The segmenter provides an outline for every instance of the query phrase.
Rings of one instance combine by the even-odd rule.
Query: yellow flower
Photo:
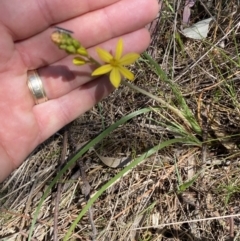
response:
[[[121,82],[121,75],[130,80],[134,80],[134,74],[124,67],[133,63],[140,57],[140,55],[136,53],[129,53],[123,56],[122,57],[123,47],[123,43],[122,39],[119,39],[116,49],[115,56],[114,56],[107,51],[103,49],[99,48],[96,50],[100,59],[106,63],[95,70],[93,71],[92,76],[101,75],[105,74],[110,72],[110,80],[112,84],[115,88],[119,87],[119,86]]]

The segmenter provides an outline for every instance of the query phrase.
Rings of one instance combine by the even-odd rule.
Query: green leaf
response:
[[[193,185],[193,184],[196,180],[200,174],[201,173],[198,174],[193,177],[193,178],[188,181],[183,183],[184,184],[179,185],[179,188],[178,193],[183,193],[181,192],[187,191],[185,190],[189,188],[189,187]]]

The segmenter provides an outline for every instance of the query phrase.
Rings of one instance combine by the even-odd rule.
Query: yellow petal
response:
[[[140,56],[139,54],[135,53],[131,53],[124,55],[119,61],[119,63],[122,65],[129,65],[135,62]]]
[[[121,82],[121,76],[119,71],[118,68],[113,68],[110,74],[110,80],[112,84],[115,88],[118,88]]]
[[[131,72],[126,68],[122,66],[119,66],[118,68],[121,74],[126,78],[130,80],[133,80],[134,78],[134,74]]]
[[[113,56],[107,51],[101,48],[97,48],[96,51],[100,59],[106,63],[109,63],[113,58]]]
[[[118,60],[121,58],[123,50],[123,40],[120,38],[118,41],[116,48],[115,59]]]
[[[101,75],[105,74],[111,71],[112,70],[112,66],[110,64],[106,64],[106,65],[101,66],[93,71],[92,74],[92,76]]]

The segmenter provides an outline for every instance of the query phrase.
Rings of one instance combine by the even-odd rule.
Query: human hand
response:
[[[122,36],[125,46],[125,52],[143,52],[150,42],[149,32],[143,27],[153,19],[158,11],[157,0],[114,0],[50,1],[32,1],[28,0],[20,1],[12,1],[2,0],[0,4],[0,79],[1,83],[0,90],[0,180],[1,183],[13,170],[17,168],[32,151],[40,144],[61,128],[91,108],[99,101],[110,93],[113,89],[107,77],[92,78],[90,66],[80,68],[72,64],[72,56],[68,56],[51,42],[50,35],[54,31],[50,26],[56,25],[74,31],[74,35],[90,53],[94,53],[94,47],[99,45],[106,49],[114,49],[118,39]],[[48,99],[46,102],[36,105],[27,85],[27,71],[37,69]]]

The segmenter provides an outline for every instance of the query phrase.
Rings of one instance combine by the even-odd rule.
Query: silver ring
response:
[[[39,104],[47,101],[48,99],[45,92],[41,79],[38,74],[37,70],[31,70],[27,72],[28,86],[34,98],[35,102],[35,104]]]

